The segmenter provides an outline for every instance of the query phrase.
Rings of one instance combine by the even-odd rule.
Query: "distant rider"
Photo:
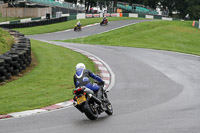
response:
[[[77,23],[77,27],[81,27],[81,22],[79,20]]]
[[[107,21],[107,18],[105,16],[102,21],[103,24],[105,21]]]

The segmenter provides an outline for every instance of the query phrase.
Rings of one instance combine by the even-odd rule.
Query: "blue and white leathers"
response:
[[[77,89],[77,87],[85,86],[90,89],[96,92],[97,91],[98,91],[100,87],[96,84],[94,84],[91,82],[90,81],[90,77],[98,81],[98,82],[102,82],[103,80],[98,76],[91,72],[90,70],[79,68],[80,69],[76,69],[76,74],[74,76],[74,83]]]

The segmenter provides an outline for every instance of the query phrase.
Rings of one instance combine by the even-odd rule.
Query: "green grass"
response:
[[[68,21],[54,24],[47,25],[34,27],[24,28],[13,29],[18,31],[19,31],[19,32],[24,34],[26,35],[30,35],[41,34],[54,32],[61,31],[74,28],[75,25],[78,20],[72,20]],[[86,19],[82,19],[80,20],[82,25],[84,26],[87,25],[91,24],[98,23],[103,19],[101,18],[90,18]],[[120,17],[111,17],[107,19],[109,20],[107,21],[127,20],[132,19],[139,19],[137,18]]]
[[[10,50],[11,46],[14,42],[14,38],[11,36],[10,35],[8,32],[0,28],[0,55]]]
[[[66,42],[80,43],[87,44],[107,45],[116,46],[122,46],[129,47],[146,48],[153,49],[166,50],[186,53],[198,55],[200,55],[200,30],[193,27],[192,26],[192,22],[190,21],[183,22],[179,21],[154,21],[150,22],[146,22],[140,23],[126,27],[116,30],[101,34],[91,36],[77,39],[65,40],[63,41]]]
[[[0,12],[0,22],[11,21],[13,21],[22,19],[24,18],[14,17],[2,17],[2,14]]]
[[[75,72],[75,65],[80,62],[85,63],[87,68],[94,72],[95,72],[95,68],[93,62],[83,55],[81,54],[62,47],[38,41],[32,40],[32,49],[38,61],[38,65],[30,72],[24,76],[14,81],[8,83],[3,86],[0,86],[0,114],[5,114],[20,111],[32,109],[39,108],[50,105],[67,100],[72,99],[72,89],[74,88],[73,81],[73,76]]]

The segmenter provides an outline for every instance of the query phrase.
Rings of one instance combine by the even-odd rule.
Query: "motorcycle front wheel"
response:
[[[108,103],[106,107],[107,107],[107,110],[105,111],[108,115],[112,115],[113,113],[113,108],[111,104],[112,103]]]
[[[107,110],[105,111],[108,115],[112,115],[113,113],[113,109],[112,105],[108,99],[107,93],[104,93],[104,97],[107,99],[107,103],[106,106]]]
[[[87,100],[84,106],[84,111],[86,116],[91,120],[96,120],[98,117],[98,110],[95,108],[93,107],[95,106],[94,102],[88,101]]]

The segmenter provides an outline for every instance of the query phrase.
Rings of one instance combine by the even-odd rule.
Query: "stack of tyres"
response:
[[[29,56],[31,57],[31,45],[28,45],[24,43],[16,43],[11,47],[14,48],[19,48],[23,49],[23,47],[26,51],[28,48],[28,52],[27,50]]]
[[[15,37],[24,37],[24,34],[19,33],[17,34],[12,35]]]
[[[19,37],[21,38],[17,38],[16,41],[18,43],[27,43],[25,44],[30,45],[30,39],[23,37]]]
[[[0,82],[4,82],[5,81],[5,77],[3,73],[4,73],[5,70],[4,65],[5,63],[3,59],[0,59]]]
[[[13,45],[11,50],[12,50],[18,53],[23,53],[24,57],[20,57],[20,59],[24,62],[22,63],[21,64],[25,63],[23,64],[25,65],[26,63],[26,67],[29,66],[32,60],[31,59],[31,44],[29,39],[25,38],[18,38],[17,44],[16,42],[14,45]],[[25,67],[23,66],[22,66],[23,69]]]
[[[24,37],[24,34],[22,34],[17,31],[14,31],[10,32],[10,34],[11,35],[17,38],[20,37]]]
[[[15,40],[15,44],[13,44],[12,48],[7,52],[2,55],[0,55],[0,83],[6,81],[4,80],[8,80],[12,77],[10,76],[18,75],[21,71],[26,69],[31,63],[32,60],[31,55],[31,44],[30,39],[24,37],[24,35],[19,33],[20,32],[16,31],[8,29],[8,30],[10,33],[10,35],[14,36]]]
[[[12,50],[10,52],[13,54],[17,54],[19,57],[18,64],[19,64],[21,69],[24,70],[25,70],[27,66],[29,66],[31,62],[28,53],[29,55],[28,51],[23,50],[25,49],[16,48],[12,48]]]
[[[0,55],[0,59],[3,59],[5,63],[4,65],[5,71],[6,69],[7,74],[5,74],[5,77],[7,80],[11,78],[11,73],[13,72],[13,68],[11,66],[12,59],[13,58],[2,55]]]
[[[32,60],[30,50],[27,48],[16,48],[18,47],[10,49],[12,50],[19,53],[20,54],[24,55],[20,57],[22,68],[23,70],[27,68],[26,67],[30,65]]]
[[[18,50],[12,50],[7,53],[10,55],[17,55],[19,57],[16,63],[15,61],[13,65],[14,68],[19,70],[19,72],[20,72],[25,69],[26,69],[27,63],[26,65],[27,59],[25,59],[26,54],[25,56],[26,52],[27,51]]]
[[[14,69],[10,67],[11,58],[3,56],[4,55],[0,55],[0,82],[4,82],[5,80],[9,80],[11,77],[11,73],[13,70]]]
[[[20,65],[18,64],[19,56],[15,54],[11,54],[7,52],[8,53],[4,53],[4,56],[12,58],[11,59],[11,61],[9,65],[10,65],[10,71],[12,75],[18,75],[19,73]]]
[[[15,35],[20,33],[18,31],[10,30],[10,35],[14,36]]]

